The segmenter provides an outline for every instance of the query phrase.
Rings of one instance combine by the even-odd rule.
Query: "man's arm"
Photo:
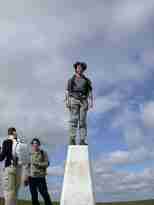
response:
[[[68,80],[65,91],[65,101],[64,99],[66,107],[69,108],[70,106],[70,101],[69,92],[70,82],[71,84],[70,80]]]
[[[65,103],[67,108],[71,107],[70,106],[70,99],[68,90],[66,90],[65,93]]]
[[[36,162],[32,165],[37,166],[39,166],[41,168],[47,168],[49,165],[49,161],[47,153],[44,151],[43,152],[43,161],[41,162]]]
[[[23,182],[25,186],[28,186],[29,182],[30,172],[30,167],[31,169],[30,164],[31,163],[27,163],[29,164],[23,165],[23,175],[22,173],[23,177],[22,175]]]
[[[6,144],[4,140],[0,153],[0,161],[3,161],[5,159],[6,155]]]
[[[88,87],[89,85],[89,89],[88,102],[89,108],[93,108],[94,101],[93,94],[93,89],[91,80],[88,79],[88,85],[89,83]]]
[[[89,108],[93,108],[94,101],[93,94],[92,90],[91,90],[88,97]]]

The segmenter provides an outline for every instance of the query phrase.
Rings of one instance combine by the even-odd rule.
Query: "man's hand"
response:
[[[70,99],[68,91],[66,89],[65,96],[65,101],[64,99],[65,102],[66,108],[70,108]]]
[[[69,97],[64,100],[66,107],[66,108],[70,108],[70,101]]]
[[[24,182],[24,186],[28,186],[29,184],[29,176],[25,178]]]
[[[89,102],[88,108],[89,107],[91,110],[93,107],[93,102]]]
[[[93,107],[93,93],[91,92],[90,91],[88,103],[88,108],[92,109]]]
[[[91,99],[88,104],[88,108],[91,109],[93,108],[93,101]]]
[[[68,100],[66,102],[66,107],[69,108],[70,108],[70,104]]]

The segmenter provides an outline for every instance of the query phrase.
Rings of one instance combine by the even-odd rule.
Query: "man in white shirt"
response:
[[[8,130],[8,137],[7,139],[3,141],[2,147],[0,153],[0,161],[4,161],[4,178],[3,176],[4,191],[5,205],[16,205],[17,203],[17,193],[19,189],[20,183],[21,185],[22,168],[22,164],[18,164],[18,157],[16,153],[17,143],[17,133],[15,128],[14,127],[10,127]]]

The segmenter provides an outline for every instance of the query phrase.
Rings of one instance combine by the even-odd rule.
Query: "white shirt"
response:
[[[16,152],[17,142],[16,138],[15,140],[13,135],[10,135],[9,134],[8,139],[11,139],[13,143],[12,146],[12,153],[13,157],[16,157],[17,156]]]

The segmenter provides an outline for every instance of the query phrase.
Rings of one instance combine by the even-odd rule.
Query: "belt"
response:
[[[86,96],[82,94],[81,94],[77,96],[77,95],[70,94],[69,97],[72,97],[76,99],[81,100],[87,99],[87,96]]]

